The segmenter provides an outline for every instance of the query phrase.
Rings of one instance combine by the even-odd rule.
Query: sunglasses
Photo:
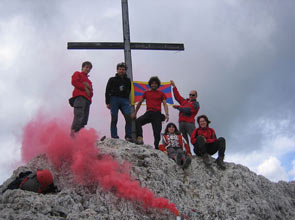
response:
[[[194,94],[189,94],[189,96],[197,96]]]

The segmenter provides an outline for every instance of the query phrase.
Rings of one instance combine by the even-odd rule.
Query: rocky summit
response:
[[[130,176],[139,182],[141,187],[149,188],[157,197],[163,197],[174,203],[179,212],[179,218],[167,209],[144,207],[141,203],[116,196],[115,189],[105,190],[99,185],[78,185],[74,176],[65,162],[58,167],[54,167],[45,155],[40,155],[31,160],[26,166],[20,167],[14,171],[12,176],[0,186],[0,219],[25,220],[59,220],[63,219],[72,220],[88,219],[121,220],[173,219],[210,220],[218,219],[253,220],[277,219],[288,220],[295,219],[295,181],[274,183],[263,177],[252,172],[246,167],[232,163],[226,163],[226,171],[220,170],[214,162],[211,166],[205,166],[201,158],[193,157],[191,165],[187,170],[182,170],[174,161],[170,159],[162,152],[154,149],[148,145],[139,146],[119,139],[106,139],[97,143],[99,154],[110,155],[122,164],[127,160],[130,164]],[[54,182],[61,192],[48,194],[41,194],[20,190],[9,190],[1,193],[10,182],[21,172],[28,170],[50,169],[54,176]]]

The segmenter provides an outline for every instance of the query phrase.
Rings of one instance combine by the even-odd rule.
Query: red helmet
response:
[[[37,170],[37,179],[40,184],[41,191],[45,189],[47,189],[45,188],[53,183],[53,177],[50,171],[45,169],[43,170]]]

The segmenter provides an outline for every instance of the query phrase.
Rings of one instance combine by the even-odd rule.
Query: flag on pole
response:
[[[150,89],[150,87],[148,84],[148,82],[134,81],[133,80],[131,87],[131,104],[134,105],[140,100],[144,92]],[[163,92],[166,96],[166,100],[167,104],[173,104],[172,91],[171,87],[172,87],[170,82],[162,82],[158,90]]]

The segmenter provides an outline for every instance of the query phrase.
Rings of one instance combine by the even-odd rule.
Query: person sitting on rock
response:
[[[11,182],[3,192],[3,193],[7,190],[19,189],[40,193],[44,193],[42,194],[53,192],[58,192],[58,188],[54,185],[53,181],[53,177],[50,171],[46,169],[42,169],[35,172],[30,171],[22,172],[21,172],[17,178]]]
[[[216,153],[218,150],[218,157],[215,162],[217,163],[218,167],[224,170],[226,168],[224,162],[224,156],[226,145],[225,139],[222,137],[216,138],[216,135],[214,129],[209,127],[209,125],[211,122],[206,115],[202,115],[197,118],[197,121],[199,125],[199,127],[194,130],[192,134],[191,141],[191,142],[194,146],[194,151],[197,156],[201,156],[203,158],[204,162],[207,166],[211,164],[210,159],[208,154],[212,155]]]
[[[169,158],[171,158],[180,166],[184,169],[188,168],[191,162],[191,152],[189,147],[186,141],[178,130],[175,124],[173,123],[168,123],[168,124],[162,137],[161,141],[159,145],[159,150],[160,150],[167,154]]]

